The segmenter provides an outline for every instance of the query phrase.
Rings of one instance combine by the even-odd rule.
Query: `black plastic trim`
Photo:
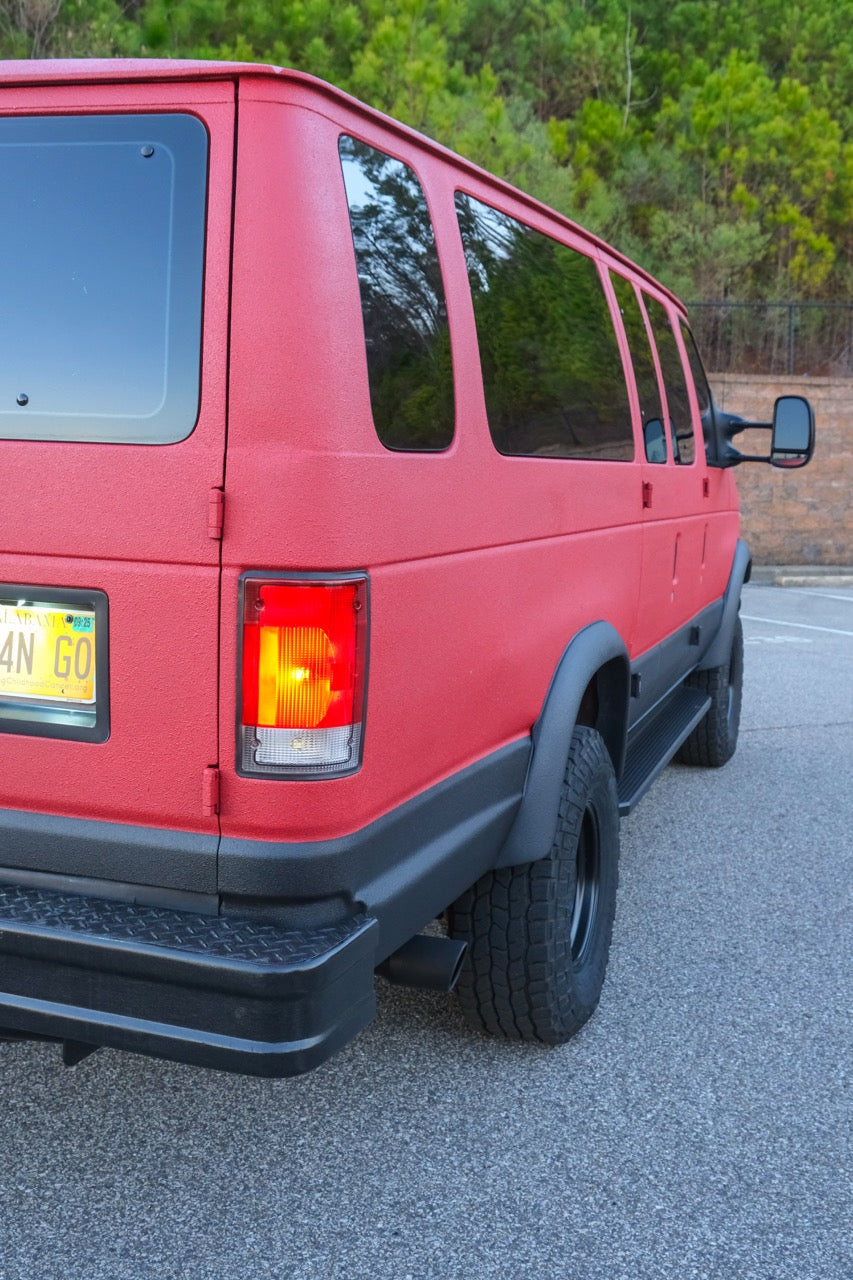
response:
[[[377,965],[406,942],[491,867],[518,807],[530,754],[530,739],[523,738],[455,775],[357,833],[339,840],[298,844],[223,839],[220,915],[213,914],[211,897],[16,869],[0,869],[0,1028],[85,1045],[104,1045],[206,1066],[265,1076],[291,1075],[317,1066],[356,1034],[374,1015],[373,972]],[[112,852],[113,825],[0,811],[8,835],[25,834],[43,864],[46,839],[69,867],[69,851],[85,852],[84,830]],[[117,828],[140,843],[126,846],[125,861],[158,834],[163,842],[153,850],[160,861],[177,833]],[[142,856],[138,862],[150,876],[150,858]]]
[[[109,623],[108,597],[102,590],[2,582],[0,586],[0,600],[6,597],[31,600],[94,612],[96,621],[95,648],[95,686],[94,723],[90,725],[67,723],[57,721],[19,718],[14,715],[15,700],[2,699],[4,713],[0,717],[0,733],[9,733],[99,744],[106,742],[110,735]],[[25,705],[31,709],[50,705],[28,700]]]
[[[65,894],[72,894],[120,902],[131,905],[164,908],[213,916],[219,915],[220,901],[218,894],[206,894],[151,885],[144,885],[65,874],[50,873],[0,866],[0,886],[15,886]]]
[[[400,946],[492,866],[520,802],[531,746],[525,737],[452,776],[360,830],[335,840],[310,842],[264,841],[186,832],[0,809],[0,883],[15,883],[142,903],[182,906],[207,914],[220,899],[222,912],[275,918],[291,926],[339,921],[362,903],[382,918],[381,958]]]
[[[205,894],[216,893],[216,853],[218,838],[216,833],[204,834],[5,809],[0,808],[0,866],[63,875],[71,875],[99,880],[126,882],[130,885],[152,885],[164,889],[186,890]]]
[[[629,737],[647,717],[652,717],[658,712],[659,706],[696,666],[702,653],[701,637],[706,637],[706,645],[711,644],[719,629],[724,611],[724,603],[722,597],[705,608],[656,646],[639,656],[632,664],[632,681],[635,676],[639,679],[639,695],[632,701],[629,711]],[[700,633],[700,645],[694,643],[697,629]]]
[[[106,1045],[197,1064],[265,1076],[290,1076],[317,1066],[360,1030],[374,1015],[373,971],[375,964],[376,922],[363,915],[311,930],[288,930],[263,921],[231,920],[14,886],[0,889],[0,1027],[92,1045]]]
[[[530,753],[530,738],[523,738],[457,773],[355,833],[333,840],[310,842],[271,842],[223,836],[220,846],[219,885],[225,911],[244,913],[253,906],[284,921],[300,919],[301,903],[325,900],[331,910],[362,908],[380,921],[377,963],[409,939],[496,864],[496,858],[519,807]]]
[[[629,661],[626,647],[618,632],[609,622],[598,621],[583,629],[568,645],[553,676],[542,710],[532,730],[533,752],[520,809],[501,851],[497,865],[501,867],[517,865],[547,857],[552,846],[557,824],[559,803],[571,739],[585,691],[593,678],[605,670],[609,678],[606,699],[599,688],[599,709],[595,727],[601,732],[610,753],[618,777],[623,767],[629,693]]]
[[[709,653],[718,642],[730,606],[729,595],[712,603],[665,640],[630,664],[623,640],[612,625],[600,620],[581,631],[566,649],[554,675],[542,711],[532,732],[533,752],[520,809],[496,864],[502,868],[547,857],[553,844],[569,746],[587,686],[595,678],[598,706],[594,727],[602,734],[611,756],[618,784],[630,766],[632,776],[624,781],[622,811],[627,812],[646,790],[689,732],[695,708],[675,711],[675,693],[702,653],[701,638],[706,637]],[[637,756],[636,745],[643,736],[656,742],[656,750]],[[648,757],[648,773],[638,772],[637,761]],[[632,741],[635,749],[630,760],[625,755]]]

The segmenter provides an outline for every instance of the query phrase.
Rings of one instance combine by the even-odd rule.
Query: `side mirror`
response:
[[[764,462],[780,468],[793,469],[805,466],[810,460],[814,451],[815,435],[814,413],[809,401],[802,396],[781,396],[776,400],[772,422],[753,422],[714,407],[710,433],[706,432],[706,454],[709,466],[725,468],[735,466],[745,462]],[[733,446],[733,437],[752,431],[772,432],[770,454],[761,454],[741,452]]]
[[[660,418],[648,420],[644,425],[644,439],[646,460],[650,463],[658,464],[667,462],[666,442],[663,424]]]
[[[776,400],[772,424],[771,463],[774,467],[795,468],[805,466],[812,458],[815,437],[814,414],[810,404],[805,398],[798,396],[783,396]]]

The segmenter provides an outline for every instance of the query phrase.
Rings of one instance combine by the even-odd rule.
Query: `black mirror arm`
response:
[[[733,436],[747,430],[762,430],[773,431],[773,422],[750,422],[739,418],[725,433],[726,442],[729,449],[736,453],[738,462],[762,462],[769,463],[772,455],[748,455],[734,449],[731,441]]]
[[[723,436],[728,442],[736,435],[746,430],[773,430],[773,423],[748,421],[737,415],[722,413],[718,410],[717,419]]]
[[[771,459],[770,455],[748,455],[737,450],[732,443],[734,437],[746,430],[758,429],[772,431],[773,423],[748,421],[738,415],[727,413],[715,406],[714,418],[718,442],[719,460],[716,465],[724,467],[732,467],[744,462],[762,462],[769,463]]]

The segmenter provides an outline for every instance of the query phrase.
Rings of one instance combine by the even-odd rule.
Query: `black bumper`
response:
[[[273,923],[130,904],[25,887],[0,885],[0,1028],[81,1043],[125,1049],[189,1063],[267,1077],[293,1076],[321,1064],[374,1017],[373,969],[376,963],[377,922],[364,915],[314,929],[286,929]]]

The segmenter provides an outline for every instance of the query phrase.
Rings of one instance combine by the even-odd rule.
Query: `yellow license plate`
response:
[[[54,702],[95,703],[95,645],[96,623],[94,611],[33,602],[13,604],[7,602],[0,604],[0,696]]]

